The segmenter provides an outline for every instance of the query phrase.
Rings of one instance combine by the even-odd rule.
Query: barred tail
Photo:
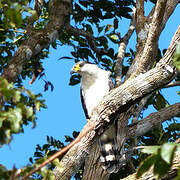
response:
[[[101,155],[100,160],[102,164],[102,168],[106,170],[109,173],[114,173],[118,172],[119,168],[118,167],[119,163],[118,152],[118,148],[116,138],[113,134],[114,134],[112,127],[111,127],[103,134],[102,134],[99,140],[99,144]]]

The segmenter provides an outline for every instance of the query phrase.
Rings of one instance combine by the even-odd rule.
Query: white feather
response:
[[[112,150],[112,144],[105,144],[104,147],[105,151],[107,151],[107,152],[111,150]]]
[[[106,161],[112,161],[116,159],[114,155],[109,155],[105,157],[106,159]]]
[[[104,70],[97,67],[96,65],[92,64],[86,64],[81,68],[81,72],[80,73],[82,77],[81,82],[82,93],[83,93],[85,103],[88,113],[89,116],[91,116],[93,109],[97,106],[104,96],[108,93],[110,89],[109,84],[109,78],[110,72]]]

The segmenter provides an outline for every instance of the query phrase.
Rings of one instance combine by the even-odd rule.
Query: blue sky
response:
[[[42,93],[48,107],[48,109],[44,109],[38,113],[37,125],[35,129],[32,129],[32,126],[25,127],[25,133],[23,134],[14,135],[14,138],[8,147],[6,144],[4,147],[0,149],[0,164],[3,164],[7,166],[7,168],[12,168],[14,164],[19,168],[29,163],[29,157],[31,157],[35,151],[36,144],[43,145],[46,141],[46,136],[52,136],[57,139],[64,141],[65,140],[64,135],[71,135],[74,130],[79,131],[82,129],[86,122],[86,120],[81,106],[79,89],[79,85],[73,86],[69,86],[70,70],[74,63],[72,60],[57,60],[63,56],[69,56],[71,48],[65,46],[63,47],[58,47],[56,50],[51,48],[51,54],[48,58],[44,60],[44,66],[46,74],[48,80],[52,82],[54,86],[54,90],[52,93],[51,91],[43,92],[43,81],[37,80],[33,85],[29,86],[29,78],[24,82],[25,88],[32,90],[33,93]],[[180,24],[179,16],[180,8],[180,4],[173,15],[168,22],[167,27],[163,32],[159,44],[161,49],[167,48],[175,31]],[[168,89],[162,91],[164,96],[169,100],[170,104],[177,102],[179,102],[180,98],[174,93],[178,90],[177,86],[176,88]],[[122,32],[124,32],[128,26],[128,21],[124,22],[124,18],[120,24],[122,28]],[[135,34],[130,41],[129,47],[135,47]],[[146,114],[147,115],[152,111],[152,107]]]

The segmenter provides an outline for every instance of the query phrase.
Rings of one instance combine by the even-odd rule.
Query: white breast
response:
[[[104,73],[105,71],[103,73],[99,73],[98,76],[94,77],[87,75],[89,76],[82,76],[81,85],[82,90],[84,98],[84,99],[88,113],[89,116],[91,116],[93,109],[97,106],[104,96],[108,93],[110,89],[109,84],[109,75],[108,73]]]

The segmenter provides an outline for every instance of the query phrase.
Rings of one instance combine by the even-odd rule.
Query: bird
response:
[[[80,87],[80,94],[82,106],[87,120],[91,118],[93,111],[97,106],[103,98],[110,90],[114,88],[114,85],[112,80],[110,76],[111,74],[110,72],[100,68],[95,64],[85,61],[78,61],[72,68],[70,72],[71,74],[76,73],[77,73],[81,76]],[[102,168],[106,170],[109,173],[113,173],[118,171],[118,149],[116,137],[116,128],[114,123],[110,128],[106,128],[108,129],[100,136],[98,141],[100,152],[100,161],[102,165]]]

